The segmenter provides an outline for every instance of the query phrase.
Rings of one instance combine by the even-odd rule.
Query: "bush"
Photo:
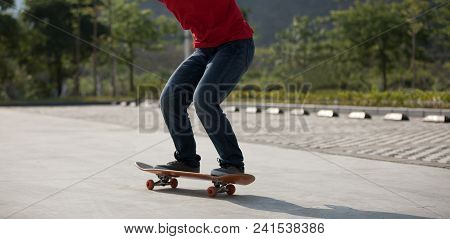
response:
[[[230,101],[239,101],[254,102],[254,101],[270,103],[295,103],[299,104],[303,103],[310,104],[342,105],[369,106],[409,107],[434,108],[450,108],[450,92],[426,91],[417,90],[407,91],[393,91],[381,92],[377,91],[367,92],[345,91],[323,91],[311,92],[306,94],[297,92],[288,92],[280,90],[267,92],[263,91],[241,90],[235,90],[228,99]]]

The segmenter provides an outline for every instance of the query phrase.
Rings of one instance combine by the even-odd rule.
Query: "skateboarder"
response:
[[[191,31],[194,39],[195,52],[179,66],[170,78],[161,95],[160,103],[164,119],[175,145],[175,161],[162,165],[157,166],[157,168],[181,171],[200,172],[200,157],[196,152],[196,144],[187,111],[188,107],[193,103],[197,114],[202,124],[218,152],[220,168],[212,170],[211,174],[217,176],[232,174],[244,173],[244,158],[228,119],[221,109],[220,105],[239,82],[242,76],[247,70],[253,60],[255,48],[253,40],[253,31],[244,18],[235,0],[159,0],[171,11],[180,23],[183,29]]]

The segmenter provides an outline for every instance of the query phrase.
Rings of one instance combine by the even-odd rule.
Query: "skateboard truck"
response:
[[[178,180],[169,176],[161,175],[157,175],[159,179],[156,183],[152,180],[148,180],[146,184],[146,185],[149,190],[153,190],[155,186],[165,186],[170,185],[173,189],[177,188],[178,184]]]
[[[212,181],[214,185],[208,188],[207,191],[209,197],[214,197],[219,193],[225,193],[230,196],[234,194],[236,192],[236,188],[233,184],[225,183],[218,181]],[[165,175],[157,175],[159,179],[157,182],[156,182],[152,180],[148,180],[146,184],[148,190],[153,190],[155,186],[161,186],[163,187],[169,185],[174,189],[177,188],[178,184],[178,180],[172,177]]]
[[[209,197],[214,197],[218,194],[216,193],[226,193],[230,196],[234,194],[236,190],[235,186],[233,184],[223,183],[219,181],[213,181],[214,186],[208,188],[207,191]]]

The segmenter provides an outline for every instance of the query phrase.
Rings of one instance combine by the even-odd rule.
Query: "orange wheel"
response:
[[[148,180],[146,184],[148,190],[153,190],[155,185],[155,182],[152,180]]]
[[[236,187],[234,185],[230,184],[226,186],[226,192],[229,196],[233,195],[236,191]]]
[[[174,178],[170,180],[170,184],[171,188],[175,189],[176,187],[177,189],[178,184],[178,180]]]
[[[217,188],[212,186],[213,187],[209,187],[207,190],[208,196],[212,198],[216,196],[217,194]]]

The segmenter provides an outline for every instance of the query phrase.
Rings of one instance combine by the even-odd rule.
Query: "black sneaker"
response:
[[[220,168],[214,169],[211,171],[211,175],[214,176],[222,176],[230,174],[243,174],[245,173],[245,169],[243,166],[239,167],[234,165],[224,163],[220,163]]]
[[[188,172],[199,173],[200,171],[200,167],[194,167],[185,163],[178,161],[174,161],[170,162],[165,165],[159,165],[155,166],[155,169],[171,170],[176,171],[181,171]]]

